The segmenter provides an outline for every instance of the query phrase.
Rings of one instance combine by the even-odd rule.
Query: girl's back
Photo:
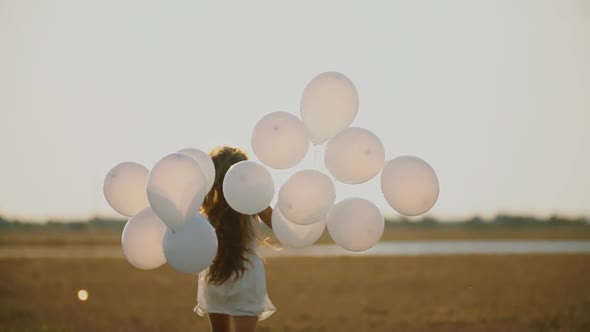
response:
[[[210,154],[216,170],[215,180],[212,188],[205,198],[202,210],[215,229],[218,240],[218,247],[216,256],[211,265],[204,271],[199,274],[196,313],[203,315],[207,314],[213,331],[229,331],[229,320],[233,317],[235,327],[240,331],[255,331],[257,320],[263,320],[276,311],[267,294],[265,270],[262,259],[258,256],[255,231],[255,225],[259,219],[255,216],[244,215],[232,209],[225,199],[223,192],[223,181],[228,170],[234,164],[247,159],[246,155],[238,149],[227,147],[220,147],[213,150]],[[270,218],[272,211],[271,207],[259,214],[267,225],[271,227]]]
[[[198,303],[194,311],[202,316],[206,313],[221,313],[233,316],[258,316],[258,320],[263,320],[273,314],[276,310],[274,306],[267,295],[265,269],[261,258],[258,256],[256,240],[255,237],[250,246],[253,253],[245,252],[244,257],[247,261],[247,269],[241,277],[228,280],[219,285],[207,284],[206,278],[208,270],[204,271],[199,274],[197,299]],[[255,217],[251,217],[251,224],[259,223]]]

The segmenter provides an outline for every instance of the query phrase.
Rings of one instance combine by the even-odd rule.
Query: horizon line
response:
[[[472,213],[457,215],[453,215],[431,214],[427,213],[416,216],[406,216],[395,212],[385,213],[381,211],[385,220],[404,220],[417,221],[428,218],[434,219],[440,222],[448,222],[465,221],[470,219],[479,218],[486,220],[491,220],[499,216],[526,217],[538,219],[548,219],[552,217],[559,217],[569,219],[584,219],[590,222],[590,215],[585,213],[571,213],[557,212],[547,213],[515,211],[505,211],[499,210],[494,213]],[[10,222],[39,223],[57,222],[64,223],[71,223],[89,221],[96,219],[127,220],[131,218],[114,213],[91,213],[84,215],[51,215],[43,217],[39,216],[30,216],[15,214],[10,214],[0,211],[0,219]]]

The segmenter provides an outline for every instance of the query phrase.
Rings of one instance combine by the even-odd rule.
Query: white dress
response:
[[[264,320],[274,313],[276,309],[270,300],[267,294],[265,269],[261,257],[258,256],[256,240],[255,238],[250,247],[255,254],[246,252],[243,256],[250,261],[246,261],[246,270],[240,278],[232,278],[219,285],[208,284],[205,278],[207,270],[200,272],[198,278],[197,300],[198,304],[193,310],[202,317],[207,313],[217,313],[226,314],[234,316],[258,316],[258,320]],[[251,222],[258,223],[257,219],[253,217]]]

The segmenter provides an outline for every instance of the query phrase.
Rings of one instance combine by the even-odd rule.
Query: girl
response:
[[[222,187],[227,170],[234,164],[248,158],[240,149],[228,147],[217,147],[210,152],[216,171],[216,175],[213,187],[206,197],[202,207],[204,213],[215,229],[218,239],[218,247],[217,254],[209,268],[199,274],[197,298],[198,302],[195,312],[202,316],[207,314],[211,327],[211,332],[230,332],[230,318],[237,332],[252,332],[256,330],[257,321],[267,318],[276,310],[267,295],[265,271],[261,258],[257,255],[256,238],[254,231],[254,223],[258,222],[257,216],[244,215],[232,209],[225,200]],[[272,209],[268,208],[258,215],[265,224],[271,227],[271,219]]]

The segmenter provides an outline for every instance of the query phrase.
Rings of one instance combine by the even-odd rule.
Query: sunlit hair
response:
[[[217,254],[210,267],[207,276],[208,283],[220,285],[233,276],[240,278],[246,270],[247,259],[245,253],[253,253],[248,244],[255,240],[254,228],[249,220],[250,216],[242,214],[232,209],[225,199],[223,192],[223,183],[226,174],[230,167],[236,163],[247,159],[246,154],[239,149],[222,146],[213,149],[210,153],[216,172],[215,180],[212,188],[205,198],[202,209],[215,229],[218,240],[218,247]]]

